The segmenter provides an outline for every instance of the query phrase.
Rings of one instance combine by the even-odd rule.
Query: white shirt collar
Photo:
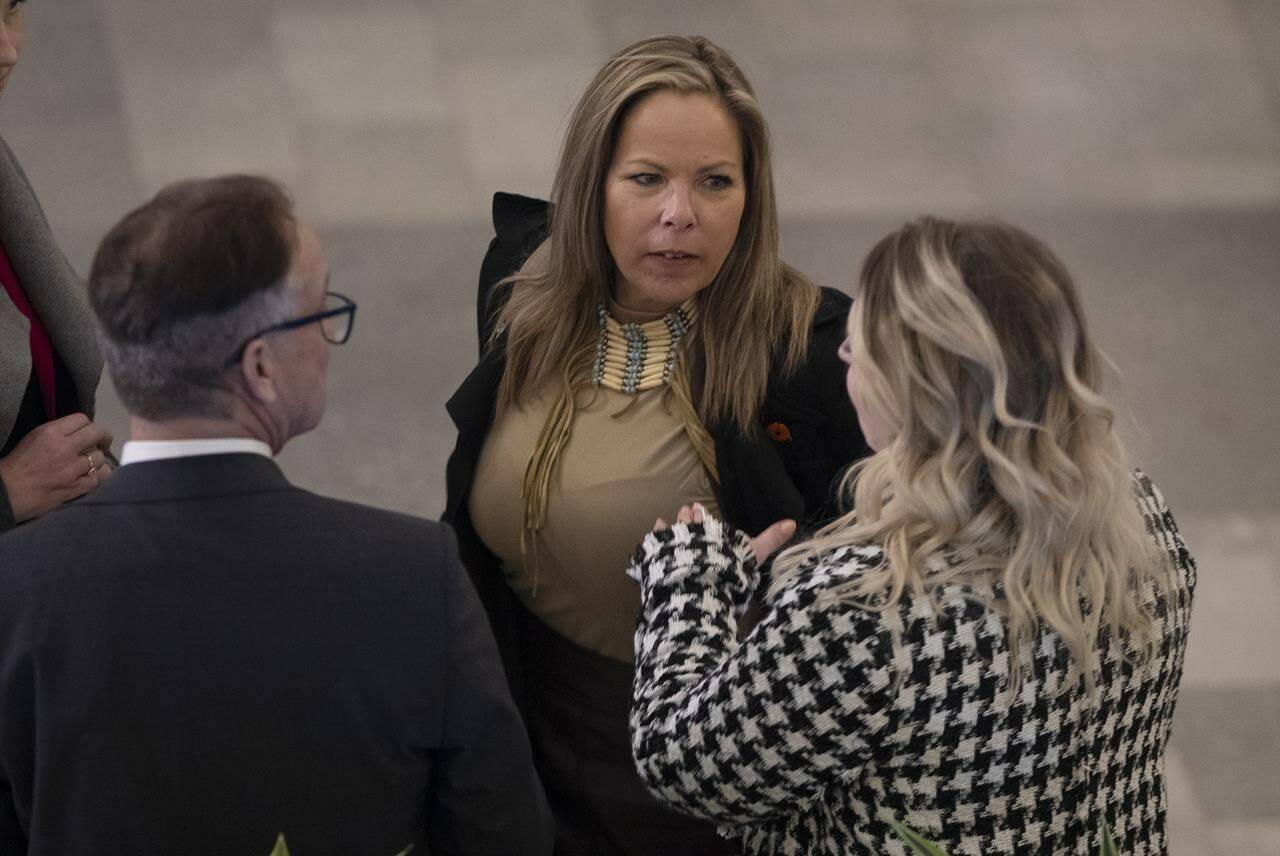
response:
[[[265,443],[251,438],[218,438],[212,439],[168,440],[160,441],[129,441],[124,444],[120,459],[121,466],[143,462],[183,457],[237,453],[252,453],[272,458],[270,447]]]

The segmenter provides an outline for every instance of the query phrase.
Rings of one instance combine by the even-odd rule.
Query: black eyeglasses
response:
[[[240,361],[248,345],[254,340],[271,333],[295,329],[314,323],[320,323],[323,337],[331,344],[344,344],[351,336],[357,304],[346,296],[331,291],[325,293],[324,304],[325,308],[321,311],[266,327],[248,338],[227,361],[225,365],[229,367]]]

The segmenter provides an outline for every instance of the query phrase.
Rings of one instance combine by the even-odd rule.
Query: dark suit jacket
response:
[[[273,462],[255,454],[207,456],[127,465],[92,496],[0,538],[0,854],[201,854],[266,856],[280,832],[296,856],[393,856],[412,843],[415,854],[550,854],[551,823],[522,726],[506,688],[485,615],[457,559],[452,532],[439,524],[313,495],[291,486]]]
[[[808,358],[791,376],[776,373],[751,434],[745,435],[731,423],[707,426],[714,440],[720,480],[716,497],[727,522],[754,535],[779,519],[794,518],[806,529],[826,522],[837,514],[834,486],[847,466],[870,453],[847,393],[845,365],[837,358],[851,301],[841,292],[823,287],[820,304],[814,316]],[[492,203],[495,234],[481,268],[477,307],[481,360],[446,405],[459,433],[447,470],[447,504],[443,519],[457,530],[461,554],[488,612],[518,701],[522,695],[514,612],[514,597],[501,573],[499,562],[477,537],[466,507],[474,470],[493,419],[496,394],[506,361],[502,346],[485,348],[506,292],[495,288],[501,279],[516,271],[547,236],[549,207],[545,201],[499,192]],[[764,429],[775,423],[786,427],[786,439],[771,439]]]

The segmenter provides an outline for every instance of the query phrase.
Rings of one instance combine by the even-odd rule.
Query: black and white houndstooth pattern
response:
[[[1006,697],[1009,660],[1002,618],[953,587],[944,591],[938,616],[925,601],[910,599],[884,616],[819,599],[821,594],[882,561],[878,547],[845,548],[824,557],[793,579],[746,641],[735,640],[735,619],[757,587],[758,575],[746,536],[714,519],[650,534],[638,549],[629,572],[641,585],[643,602],[636,637],[637,661],[631,727],[636,767],[655,795],[685,812],[719,821],[725,834],[740,837],[747,854],[907,854],[886,822],[898,819],[940,843],[954,856],[1000,853],[1093,854],[1105,819],[1126,856],[1166,853],[1166,797],[1162,762],[1183,662],[1196,567],[1158,490],[1139,472],[1136,492],[1152,538],[1175,559],[1176,577],[1169,598],[1152,595],[1164,634],[1158,657],[1134,667],[1119,644],[1107,644],[1095,701],[1078,686],[1055,695],[1067,674],[1068,658],[1056,635],[1045,633],[1034,648],[1034,666],[1015,701]]]

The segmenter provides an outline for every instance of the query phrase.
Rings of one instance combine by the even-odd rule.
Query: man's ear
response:
[[[266,339],[260,338],[251,341],[245,350],[238,367],[248,393],[257,401],[264,404],[273,404],[279,397],[278,374],[279,365]]]

